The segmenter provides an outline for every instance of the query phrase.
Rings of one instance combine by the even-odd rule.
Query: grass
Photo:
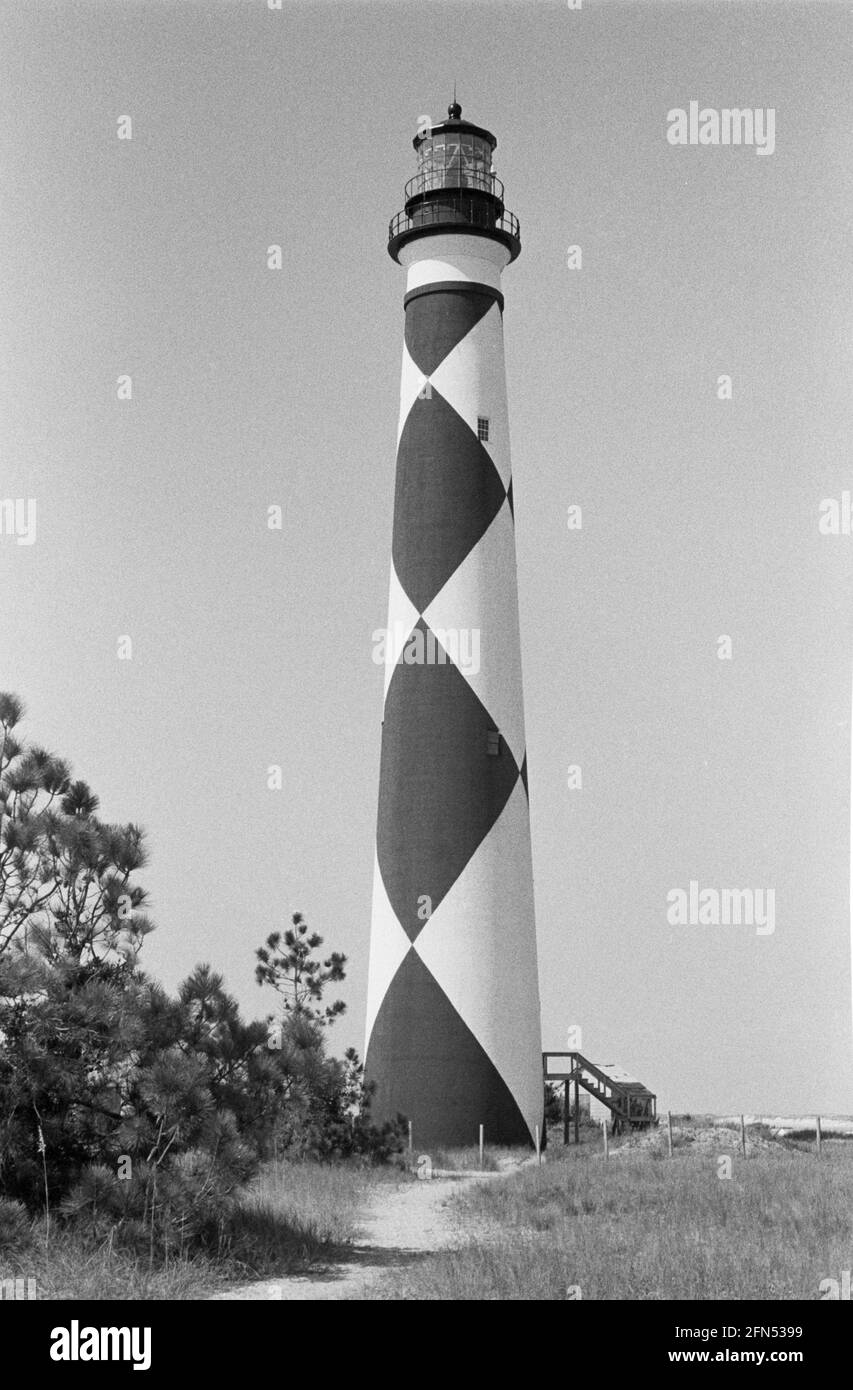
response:
[[[497,1172],[506,1167],[508,1162],[517,1161],[517,1150],[506,1148],[485,1146],[482,1169],[478,1146],[437,1149],[422,1152],[415,1149],[411,1155],[406,1154],[405,1165],[408,1171],[417,1173],[420,1162],[425,1156],[429,1158],[434,1173],[441,1172],[472,1172],[476,1171]]]
[[[33,1247],[16,1254],[5,1251],[0,1256],[0,1277],[35,1279],[38,1300],[191,1300],[201,1298],[214,1291],[221,1279],[214,1262],[198,1257],[187,1260],[172,1259],[165,1265],[149,1267],[148,1259],[107,1245],[93,1248],[71,1231],[58,1233],[55,1224],[52,1230],[49,1258],[44,1253],[42,1224],[37,1222]]]
[[[683,1150],[671,1160],[634,1148],[606,1162],[590,1150],[551,1151],[545,1164],[488,1184],[474,1185],[451,1200],[469,1240],[461,1248],[428,1257],[408,1271],[402,1287],[379,1289],[377,1297],[422,1300],[562,1300],[573,1297],[615,1300],[818,1299],[820,1281],[849,1268],[853,1245],[853,1146],[838,1145],[821,1157],[783,1147],[762,1151],[744,1160],[734,1153],[731,1179],[719,1177],[716,1154]],[[731,1153],[731,1146],[721,1143],[718,1151]]]
[[[377,1183],[400,1181],[400,1172],[339,1164],[281,1163],[267,1165],[246,1192],[235,1217],[230,1222],[217,1259],[198,1254],[150,1264],[148,1256],[125,1251],[112,1238],[95,1245],[82,1239],[72,1226],[52,1223],[49,1252],[46,1252],[44,1221],[34,1222],[30,1239],[20,1250],[0,1250],[0,1278],[35,1279],[40,1299],[187,1300],[203,1298],[223,1287],[266,1275],[287,1276],[336,1260],[356,1238],[358,1213]]]
[[[239,1229],[247,1234],[247,1258],[254,1258],[255,1264],[242,1261],[251,1273],[291,1272],[280,1267],[283,1262],[307,1264],[331,1257],[335,1251],[352,1243],[358,1233],[358,1215],[378,1183],[398,1183],[401,1174],[392,1169],[362,1167],[344,1163],[328,1164],[306,1162],[269,1164],[248,1190],[241,1205]],[[279,1238],[282,1232],[287,1233],[284,1242]]]

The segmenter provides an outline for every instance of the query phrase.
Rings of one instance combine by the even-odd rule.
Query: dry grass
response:
[[[490,1172],[497,1172],[518,1162],[518,1151],[506,1148],[485,1146],[484,1152],[482,1169],[478,1146],[436,1149],[421,1152],[416,1149],[410,1154],[406,1153],[405,1164],[408,1171],[417,1172],[419,1164],[424,1157],[428,1157],[432,1165],[433,1173],[458,1173],[479,1171]]]
[[[148,1257],[123,1250],[110,1238],[96,1246],[84,1241],[71,1227],[52,1226],[49,1251],[46,1247],[44,1222],[34,1222],[29,1243],[17,1250],[4,1250],[0,1256],[0,1278],[35,1278],[39,1299],[182,1300],[203,1298],[225,1285],[255,1276],[295,1274],[335,1259],[357,1237],[357,1216],[376,1183],[401,1180],[398,1172],[345,1165],[323,1165],[309,1162],[269,1164],[245,1194],[238,1213],[229,1224],[218,1259],[197,1255],[151,1263]]]
[[[835,1145],[820,1158],[788,1148],[766,1149],[745,1160],[722,1142],[716,1152],[733,1154],[732,1178],[719,1177],[716,1153],[681,1150],[671,1161],[634,1147],[608,1162],[587,1150],[551,1151],[546,1164],[488,1184],[473,1185],[453,1201],[469,1240],[462,1248],[430,1257],[410,1271],[402,1289],[380,1291],[378,1297],[429,1300],[561,1300],[580,1295],[586,1300],[818,1299],[820,1281],[849,1268],[853,1246],[853,1145]]]
[[[323,1164],[306,1162],[268,1164],[246,1194],[241,1208],[247,1222],[256,1228],[283,1222],[305,1261],[349,1245],[358,1233],[358,1216],[377,1184],[400,1182],[400,1172],[394,1169],[372,1168],[346,1164]]]
[[[188,1260],[172,1259],[165,1265],[150,1264],[147,1258],[110,1246],[109,1241],[96,1247],[81,1240],[76,1233],[53,1227],[49,1251],[45,1250],[43,1222],[35,1224],[33,1245],[17,1253],[5,1251],[0,1259],[0,1277],[34,1279],[39,1300],[190,1300],[204,1297],[222,1280],[215,1263],[197,1256]]]

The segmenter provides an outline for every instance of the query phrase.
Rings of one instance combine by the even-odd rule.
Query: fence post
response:
[[[820,1157],[822,1150],[822,1136],[820,1116],[816,1116],[816,1148],[817,1156]]]
[[[671,1159],[673,1155],[673,1143],[672,1116],[670,1110],[667,1113],[668,1152],[668,1155]]]
[[[570,1133],[570,1082],[568,1078],[564,1081],[564,1115],[563,1138],[564,1145],[568,1145]]]
[[[604,1157],[606,1161],[609,1156],[609,1144],[607,1124],[607,1120],[606,1116],[602,1120],[602,1125],[604,1141]]]
[[[740,1116],[741,1139],[742,1157],[746,1158],[746,1132],[744,1115]]]
[[[535,1147],[538,1164],[541,1166],[541,1150],[540,1127],[538,1123],[535,1126]]]
[[[408,1122],[408,1147],[410,1155],[413,1151],[413,1124],[410,1119]]]
[[[479,1159],[481,1172],[484,1167],[484,1128],[483,1124],[479,1124]]]

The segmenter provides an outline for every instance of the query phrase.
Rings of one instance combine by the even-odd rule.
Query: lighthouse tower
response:
[[[389,253],[407,272],[388,627],[385,642],[385,686],[367,1017],[366,1076],[376,1085],[372,1118],[409,1117],[417,1146],[474,1144],[482,1123],[487,1143],[530,1144],[543,1115],[541,1042],[517,597],[513,499],[503,345],[501,272],[520,252],[519,222],[504,206],[502,185],[493,172],[494,135],[466,121],[454,100],[447,120],[416,135],[417,173],[405,188],[405,208],[390,222]]]

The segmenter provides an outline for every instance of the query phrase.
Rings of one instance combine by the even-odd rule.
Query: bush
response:
[[[336,951],[321,960],[322,938],[296,913],[286,933],[272,933],[257,954],[257,980],[274,988],[280,998],[280,1019],[245,1021],[221,977],[207,965],[198,965],[173,998],[141,971],[138,958],[152,924],[142,910],[147,895],[133,877],[146,863],[143,830],[134,824],[115,826],[96,817],[98,798],[62,759],[15,736],[24,708],[15,696],[0,692],[0,1201],[0,1241],[21,1244],[29,1213],[54,1213],[88,1245],[107,1239],[166,1254],[175,1247],[221,1250],[236,1194],[268,1159],[289,1156],[383,1162],[402,1148],[404,1125],[371,1125],[362,1063],[351,1048],[340,1061],[326,1053],[328,1030],[345,1009],[343,1001],[324,1002],[324,989],[344,979],[346,958]]]
[[[31,1219],[24,1205],[20,1201],[0,1198],[0,1253],[9,1252],[16,1253],[30,1246],[32,1233]]]

